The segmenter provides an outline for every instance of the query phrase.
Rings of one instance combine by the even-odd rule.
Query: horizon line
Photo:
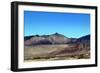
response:
[[[34,34],[31,35],[27,35],[23,37],[26,37],[39,35],[40,36],[47,35],[51,35],[56,34],[54,33],[52,34],[40,34],[42,35],[37,34],[33,35]],[[62,35],[69,38],[79,38],[87,35],[91,35],[89,34],[83,35],[79,37],[70,37],[72,36],[69,37],[63,34],[60,35]],[[60,34],[59,32],[58,34]]]

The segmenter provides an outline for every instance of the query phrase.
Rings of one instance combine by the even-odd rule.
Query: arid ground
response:
[[[63,60],[78,59],[89,59],[90,57],[90,51],[88,50],[82,50],[82,48],[76,48],[75,46],[71,46],[66,44],[58,44],[60,45],[56,44],[58,45],[39,45],[29,46],[25,46],[24,53],[24,60],[27,61],[44,61],[48,60],[46,61],[51,60],[49,61],[54,60]]]

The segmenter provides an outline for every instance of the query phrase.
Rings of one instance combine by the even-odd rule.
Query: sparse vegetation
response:
[[[90,57],[89,52],[84,51],[80,51],[80,50],[75,52],[75,50],[73,54],[73,50],[75,49],[69,47],[69,45],[64,44],[56,45],[58,44],[54,45],[40,45],[30,46],[26,46],[24,52],[24,60],[26,61],[30,60],[35,61],[41,61],[45,60],[43,61],[48,60],[63,60],[78,59],[86,59],[90,58],[89,55]],[[67,50],[70,49],[70,53],[67,53],[66,49]],[[61,53],[62,50],[63,53]],[[72,49],[72,54],[71,52]],[[88,58],[87,56],[88,54]],[[64,51],[66,52],[63,52]]]

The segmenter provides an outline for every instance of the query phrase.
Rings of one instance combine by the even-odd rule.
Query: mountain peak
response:
[[[65,37],[65,36],[61,34],[56,32],[57,33],[52,34],[52,36],[58,36]]]
[[[56,33],[53,34],[58,35],[60,34],[56,32]]]

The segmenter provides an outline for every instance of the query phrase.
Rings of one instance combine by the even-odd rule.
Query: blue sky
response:
[[[72,13],[66,13],[50,12],[40,12],[28,11],[24,11],[24,36],[37,35],[35,34],[41,35],[45,35],[43,34],[47,35],[52,34],[57,32],[66,36],[67,37],[79,38],[80,37],[85,35],[90,34],[90,14],[86,14]]]

